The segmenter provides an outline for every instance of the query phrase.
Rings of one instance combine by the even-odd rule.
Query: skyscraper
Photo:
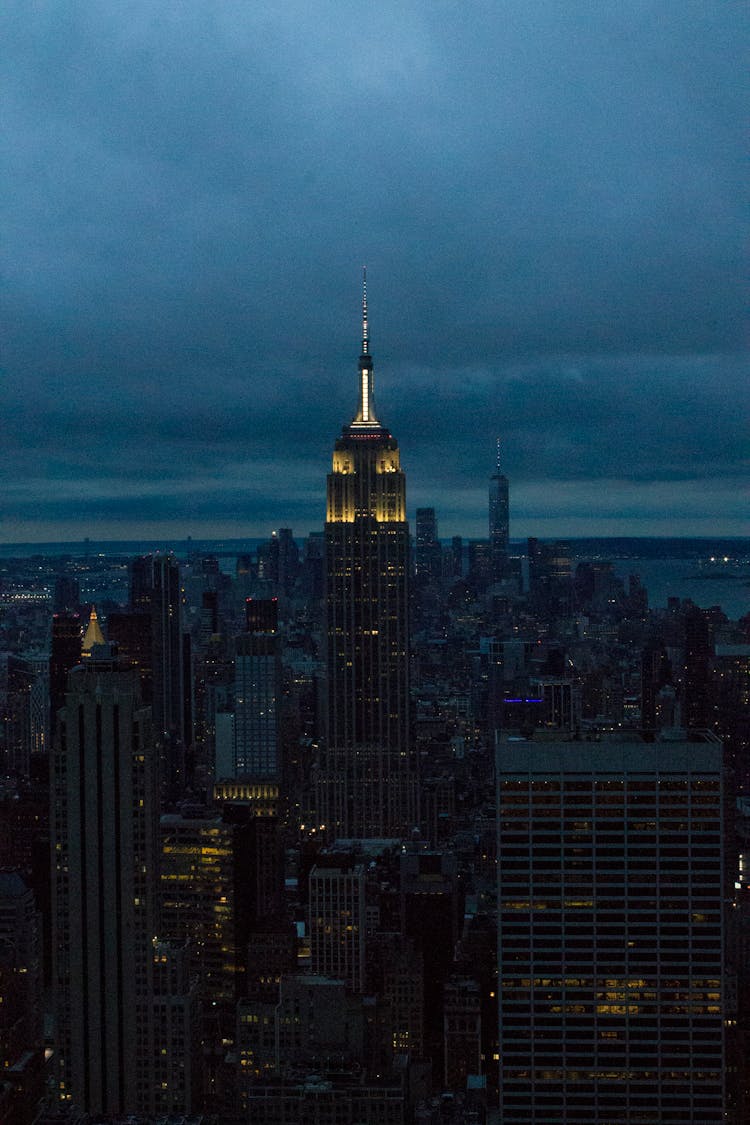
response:
[[[65,704],[65,694],[68,673],[81,661],[82,643],[82,623],[78,614],[55,613],[52,620],[49,676],[50,734],[54,737],[57,712]]]
[[[137,673],[94,657],[70,674],[65,708],[60,712],[53,767],[53,882],[55,981],[60,1099],[93,1114],[113,1114],[149,1110],[152,1097],[152,943],[156,930],[156,765],[149,710],[140,705]]]
[[[161,743],[160,782],[162,800],[170,803],[182,797],[188,784],[189,762],[189,748],[192,742],[192,693],[190,643],[189,635],[182,633],[181,609],[182,605],[179,566],[172,556],[150,555],[132,560],[131,566],[131,609],[149,619],[150,626],[143,625],[142,640],[150,641],[150,654],[145,654],[150,667],[150,684],[147,668],[140,664],[142,679],[146,680],[146,701],[151,703],[155,738]],[[132,660],[134,655],[127,651],[126,656]],[[117,635],[111,633],[111,639],[118,640]]]
[[[442,571],[442,550],[438,535],[437,521],[434,508],[417,508],[416,514],[415,574],[418,578],[431,579],[440,579]]]
[[[184,737],[183,689],[180,580],[178,563],[171,556],[149,555],[133,560],[131,564],[131,605],[133,610],[148,615],[151,621],[151,696],[154,730],[157,739],[167,734]]]
[[[235,662],[234,757],[232,777],[277,778],[279,773],[279,711],[281,688],[281,666],[279,640],[277,629],[278,603],[275,599],[248,599],[246,605],[247,632],[235,638]]]
[[[492,572],[492,576],[495,580],[506,577],[509,540],[509,479],[502,473],[500,452],[501,444],[498,437],[496,469],[489,482],[489,534]]]
[[[22,1125],[35,1120],[37,1107],[44,1090],[44,1061],[42,954],[41,939],[42,918],[37,909],[34,895],[18,871],[0,871],[0,1070],[5,1088],[0,1098],[4,1113],[3,1119]]]
[[[312,968],[314,973],[343,980],[352,991],[361,992],[365,988],[366,946],[366,872],[364,864],[356,863],[350,855],[328,856],[324,854],[310,872],[310,925]]]
[[[359,403],[357,412],[336,443],[327,487],[326,552],[327,658],[328,689],[327,728],[318,777],[318,807],[321,823],[338,836],[398,836],[407,833],[416,822],[414,766],[410,742],[409,706],[408,597],[409,534],[405,508],[405,477],[400,465],[398,443],[376,417],[373,390],[373,365],[369,350],[366,285],[363,298],[363,334],[359,370]]]
[[[589,1122],[717,1125],[723,1120],[724,1022],[728,1009],[723,948],[723,913],[726,894],[724,855],[724,785],[721,744],[711,734],[691,735],[688,740],[644,742],[635,735],[610,742],[500,741],[497,756],[498,814],[498,931],[500,1091],[503,1123],[544,1121],[546,1125]]]

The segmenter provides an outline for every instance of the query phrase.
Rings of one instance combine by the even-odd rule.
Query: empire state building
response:
[[[318,792],[318,812],[329,833],[341,837],[387,837],[407,835],[417,822],[415,773],[410,739],[408,601],[409,534],[405,511],[405,476],[401,468],[397,441],[376,416],[373,391],[373,364],[369,351],[366,276],[363,291],[363,335],[358,377],[359,401],[357,412],[334,446],[332,471],[327,480],[326,556],[327,650],[327,735],[321,752]]]

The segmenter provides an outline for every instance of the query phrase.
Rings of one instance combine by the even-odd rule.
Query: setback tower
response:
[[[408,603],[409,533],[405,510],[405,476],[400,466],[398,443],[376,416],[373,391],[373,365],[369,350],[366,279],[363,288],[363,332],[359,371],[359,405],[353,421],[344,427],[334,447],[333,466],[327,482],[326,555],[327,653],[327,725],[318,778],[318,811],[328,833],[343,837],[403,836],[416,824],[416,788],[410,739]]]

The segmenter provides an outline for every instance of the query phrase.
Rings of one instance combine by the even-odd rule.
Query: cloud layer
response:
[[[435,504],[443,532],[481,533],[495,434],[502,434],[516,533],[741,533],[743,365],[741,352],[739,72],[747,19],[740,5],[707,6],[698,0],[560,5],[552,0],[494,3],[257,3],[28,3],[11,0],[3,9],[5,117],[3,167],[4,417],[9,452],[2,465],[2,539],[168,533],[262,534],[281,523],[306,531],[320,525],[331,442],[355,409],[359,265],[368,262],[378,410],[400,439],[412,504]]]

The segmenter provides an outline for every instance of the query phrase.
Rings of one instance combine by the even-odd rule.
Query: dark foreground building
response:
[[[55,984],[59,1097],[62,1104],[73,1104],[92,1114],[115,1114],[152,1108],[153,1029],[151,1015],[153,988],[152,943],[156,930],[156,764],[149,709],[141,706],[137,673],[106,660],[94,660],[70,673],[64,709],[60,712],[53,764],[53,885]]]
[[[712,1125],[723,1121],[725,982],[723,919],[725,884],[722,747],[714,736],[693,734],[678,741],[626,741],[598,742],[500,741],[497,752],[498,816],[498,943],[500,1094],[503,1125],[543,1121],[547,1125],[581,1125],[586,1122]]]

